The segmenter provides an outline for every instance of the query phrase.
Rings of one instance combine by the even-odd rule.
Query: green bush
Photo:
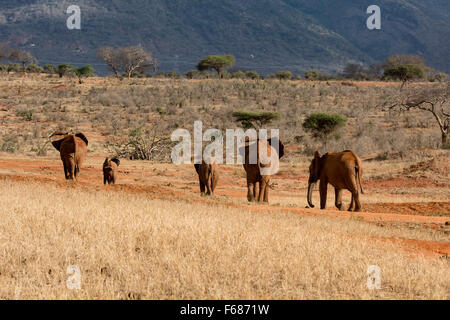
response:
[[[422,79],[426,77],[426,73],[425,73],[424,69],[416,65],[401,65],[396,67],[390,68],[385,70],[383,77],[384,80],[400,80],[404,82],[415,79]]]
[[[8,73],[13,72],[20,72],[22,71],[22,67],[18,64],[13,64],[11,63],[7,65],[7,71]]]
[[[305,72],[304,77],[305,79],[310,80],[318,80],[320,75],[318,71],[316,70],[308,70],[310,71]]]
[[[288,71],[280,71],[275,74],[275,78],[282,80],[288,80],[292,79],[293,75],[292,72]]]
[[[26,67],[26,71],[32,73],[43,73],[44,71],[45,70],[41,67],[35,64],[32,64]]]
[[[80,68],[73,67],[72,70],[73,73],[78,77],[79,83],[80,84],[82,84],[82,79],[90,76],[94,74],[94,70],[92,66],[88,65],[86,65]]]
[[[57,72],[57,67],[52,64],[47,64],[45,65],[44,65],[43,69],[45,73],[50,74],[56,74]]]
[[[32,110],[24,110],[26,109],[17,111],[16,115],[21,117],[25,120],[28,121],[32,121],[33,119],[33,114]]]
[[[321,140],[324,142],[331,136],[329,135],[335,134],[335,138],[339,140],[339,135],[336,135],[336,130],[346,125],[346,118],[337,114],[318,113],[314,113],[307,117],[304,121],[302,126],[306,131],[311,133],[314,138]]]
[[[63,63],[65,64],[60,64],[57,69],[57,72],[60,78],[61,78],[68,73],[74,69],[74,67],[69,64]]]

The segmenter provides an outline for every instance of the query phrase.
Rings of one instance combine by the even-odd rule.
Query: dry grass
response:
[[[392,244],[367,240],[369,236],[384,235],[383,229],[359,221],[301,217],[297,215],[269,212],[254,213],[244,210],[175,201],[150,200],[143,195],[135,195],[104,190],[93,194],[70,184],[64,189],[47,184],[25,183],[2,180],[0,190],[0,299],[50,298],[65,299],[190,299],[224,298],[233,299],[368,299],[389,298],[412,299],[449,299],[450,282],[448,275],[450,270],[448,260],[409,256]],[[368,265],[378,265],[381,269],[382,290],[369,291],[366,287]],[[82,279],[81,290],[66,289],[66,270],[69,265],[80,266]]]
[[[239,126],[230,115],[239,109],[277,111],[283,116],[280,120],[270,126],[280,129],[281,139],[289,145],[299,145],[301,154],[310,154],[317,149],[324,151],[340,151],[351,148],[360,156],[394,154],[408,157],[410,149],[420,148],[437,149],[440,143],[440,133],[431,114],[415,111],[405,114],[384,113],[377,107],[399,90],[396,84],[371,84],[344,86],[339,82],[280,81],[266,80],[186,80],[136,79],[120,81],[108,78],[90,78],[82,85],[75,84],[75,80],[33,75],[26,79],[12,77],[0,79],[0,123],[5,130],[0,129],[0,150],[18,153],[35,152],[39,144],[54,130],[82,130],[92,137],[91,151],[105,152],[104,143],[115,138],[126,139],[131,131],[137,128],[149,129],[156,124],[161,135],[168,136],[179,127],[191,130],[195,120],[202,120],[205,128],[234,128]],[[304,119],[313,112],[325,112],[338,113],[348,118],[348,122],[342,133],[342,139],[329,141],[326,149],[304,132],[301,125]],[[37,136],[31,130],[35,123],[44,126]],[[17,141],[12,141],[9,135],[13,132]]]

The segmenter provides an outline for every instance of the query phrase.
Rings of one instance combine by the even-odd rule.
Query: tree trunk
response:
[[[449,139],[448,135],[449,136],[448,132],[446,133],[444,132],[440,133],[442,134],[442,148],[444,148],[444,149],[448,147],[449,147]]]

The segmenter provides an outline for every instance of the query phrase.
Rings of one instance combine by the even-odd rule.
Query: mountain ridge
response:
[[[312,69],[333,73],[339,72],[347,62],[356,62],[368,65],[380,61],[393,54],[418,54],[424,56],[432,67],[450,73],[450,10],[445,10],[449,5],[442,0],[430,0],[425,4],[419,0],[379,0],[377,4],[381,7],[382,21],[381,30],[368,30],[366,26],[367,8],[372,1],[360,0],[343,0],[339,1],[317,0],[313,2],[305,0],[229,0],[225,2],[212,0],[132,0],[128,1],[112,0],[95,0],[64,1],[46,0],[18,0],[13,3],[9,1],[0,1],[0,42],[32,52],[42,64],[69,62],[76,64],[91,64],[101,72],[106,72],[106,66],[96,59],[96,49],[101,46],[142,45],[161,61],[160,69],[164,71],[175,70],[181,73],[193,68],[201,57],[211,54],[235,54],[237,61],[236,68],[253,69],[264,74],[284,69],[299,73]],[[66,8],[74,3],[80,6],[82,17],[80,30],[68,30],[66,26]]]

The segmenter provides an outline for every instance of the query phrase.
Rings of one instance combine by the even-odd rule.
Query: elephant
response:
[[[205,188],[206,190],[206,195],[213,195],[219,179],[218,166],[214,160],[211,164],[207,164],[204,160],[201,164],[193,164],[199,177],[200,190],[201,194],[205,194]]]
[[[255,201],[260,202],[262,201],[268,203],[269,201],[269,183],[272,175],[278,171],[279,165],[279,161],[284,155],[284,146],[282,142],[277,139],[273,139],[278,142],[278,152],[271,144],[273,140],[269,138],[265,144],[261,139],[251,141],[247,138],[244,145],[245,151],[245,160],[243,165],[246,172],[247,188],[247,198],[249,202]],[[250,155],[250,151],[252,150],[252,144],[256,151],[256,163],[252,163]],[[260,150],[265,147],[267,148],[266,155],[269,161],[262,161]]]
[[[342,190],[347,188],[352,194],[352,199],[348,211],[361,211],[360,194],[364,194],[361,181],[363,171],[361,161],[357,155],[352,150],[346,150],[338,153],[332,152],[327,153],[322,156],[317,150],[309,168],[310,173],[308,183],[307,201],[310,207],[314,208],[312,201],[312,192],[318,180],[320,180],[319,188],[320,194],[320,205],[321,209],[326,209],[327,193],[327,187],[329,182],[335,189],[335,206],[342,211]]]
[[[85,158],[87,153],[88,141],[85,135],[82,133],[71,134],[62,132],[55,132],[49,138],[53,138],[52,145],[60,152],[60,156],[63,163],[65,176],[66,180],[76,180],[77,177],[80,171],[80,168]]]
[[[104,184],[105,186],[108,182],[109,185],[114,185],[116,181],[118,168],[120,164],[120,160],[116,158],[109,159],[107,156],[103,164],[103,168]]]

